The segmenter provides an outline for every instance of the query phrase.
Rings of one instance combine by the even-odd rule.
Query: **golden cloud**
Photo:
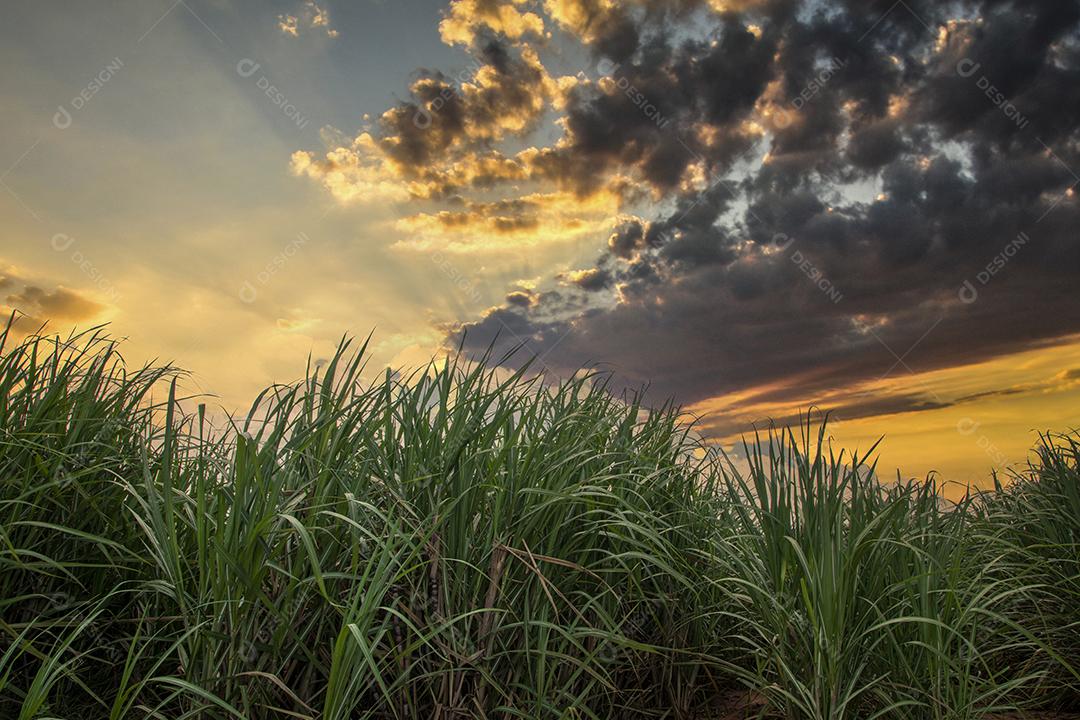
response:
[[[339,147],[328,152],[322,160],[317,160],[313,153],[305,151],[294,152],[291,159],[291,171],[298,176],[305,176],[320,182],[342,205],[357,201],[377,202],[405,200],[409,198],[408,183],[403,183],[401,173],[394,164],[383,157],[370,134],[362,132],[349,147]]]
[[[459,44],[471,46],[479,31],[485,29],[500,34],[511,40],[519,40],[528,35],[541,37],[545,34],[543,20],[532,12],[517,9],[526,4],[527,0],[512,0],[512,2],[490,2],[490,0],[454,0],[439,25],[440,36],[443,42],[449,45]]]
[[[581,0],[545,0],[544,7],[547,14],[563,28],[577,35],[585,42],[591,42],[594,38],[597,18],[610,13],[615,9],[616,3],[611,0],[597,0],[588,2]]]
[[[617,194],[602,190],[586,198],[568,192],[534,193],[517,198],[485,202],[467,201],[465,209],[414,214],[396,221],[395,228],[409,236],[395,244],[397,248],[416,250],[438,249],[453,252],[471,252],[503,250],[529,245],[569,242],[588,234],[601,233],[609,230],[621,199]]]
[[[293,37],[298,37],[302,28],[318,29],[325,33],[327,37],[334,38],[339,37],[339,32],[331,27],[329,15],[325,8],[319,6],[315,0],[305,0],[297,14],[285,13],[277,16],[279,30],[284,34]]]

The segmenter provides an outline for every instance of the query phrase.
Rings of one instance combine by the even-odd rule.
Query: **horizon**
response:
[[[615,387],[649,387],[655,401],[671,397],[701,420],[705,436],[725,447],[770,417],[782,425],[812,406],[831,412],[837,445],[864,448],[883,435],[879,473],[978,484],[1025,462],[1040,433],[1080,426],[1080,307],[1074,290],[1080,270],[1080,174],[1080,8],[1074,3],[726,0],[385,2],[164,0],[99,8],[46,2],[14,6],[2,30],[0,93],[7,113],[0,144],[0,208],[7,230],[0,260],[0,312],[18,312],[20,332],[108,324],[132,362],[164,358],[193,373],[193,389],[219,397],[224,408],[243,411],[263,386],[300,377],[306,357],[328,358],[341,336],[372,337],[372,368],[411,368],[462,345],[466,355],[518,345],[554,378],[588,367],[612,372]]]

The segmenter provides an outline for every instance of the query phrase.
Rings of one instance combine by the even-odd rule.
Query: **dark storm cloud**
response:
[[[902,414],[942,409],[953,405],[911,394],[904,394],[899,396],[883,397],[861,397],[842,402],[831,407],[827,411],[831,422],[843,422],[884,415]],[[728,437],[745,433],[750,425],[761,431],[774,427],[797,427],[806,422],[808,408],[800,411],[774,417],[762,417],[753,419],[749,423],[743,418],[718,415],[711,415],[702,419],[698,427],[699,431],[713,437]]]
[[[608,247],[613,254],[621,258],[629,259],[644,245],[645,235],[645,228],[640,220],[634,219],[621,224],[613,231],[608,240]]]
[[[380,115],[377,143],[384,153],[412,175],[422,176],[429,165],[454,153],[488,146],[508,133],[519,134],[535,126],[545,109],[550,80],[534,57],[508,45],[498,38],[485,36],[478,39],[471,66],[454,78],[437,71],[421,69],[410,87],[410,97]]]
[[[513,306],[529,308],[535,301],[535,297],[532,293],[524,291],[514,291],[507,294],[505,299],[507,304]]]
[[[672,72],[679,88],[693,89],[689,96],[698,118],[712,125],[723,126],[746,116],[764,90],[773,73],[771,60],[776,50],[777,39],[772,29],[758,37],[748,29],[737,15],[725,15],[720,24],[718,38],[710,42],[686,42],[673,57]]]
[[[777,48],[774,36],[757,38],[734,16],[726,15],[717,21],[715,42],[676,39],[651,26],[648,13],[634,32],[648,36],[639,43],[637,34],[631,35],[638,52],[629,57],[622,51],[604,51],[604,42],[594,42],[602,78],[599,83],[582,85],[569,94],[563,121],[567,141],[541,153],[535,162],[538,176],[556,180],[583,194],[601,187],[610,171],[634,167],[651,187],[662,193],[673,193],[689,167],[707,154],[710,164],[726,164],[750,148],[752,139],[735,123],[746,119],[771,77],[770,58]],[[713,143],[707,149],[688,129],[704,120],[716,131]],[[622,27],[627,15],[615,27]]]
[[[559,295],[557,309],[542,295],[528,307],[515,302],[463,327],[469,349],[483,348],[500,332],[506,342],[523,341],[553,369],[568,372],[594,361],[608,361],[621,381],[690,402],[749,387],[764,387],[754,401],[789,401],[857,383],[964,364],[1056,342],[1080,329],[1075,289],[1080,271],[1080,204],[1065,191],[1080,182],[1080,4],[1055,0],[992,0],[959,3],[854,1],[755,3],[742,14],[712,15],[712,40],[692,39],[704,10],[689,13],[689,4],[647,3],[648,11],[598,17],[591,49],[672,122],[660,128],[625,94],[587,86],[573,92],[565,112],[566,142],[540,156],[552,175],[575,178],[582,188],[598,186],[609,170],[636,171],[669,210],[617,225],[595,267],[596,285],[587,296]],[[849,417],[930,409],[941,404],[913,389],[909,397],[860,401],[843,409]],[[684,180],[695,166],[707,173],[706,191],[688,192]],[[748,120],[760,120],[768,131],[763,137],[747,130]],[[611,287],[613,302],[597,307],[594,296]]]
[[[429,162],[437,154],[443,152],[460,138],[464,136],[466,115],[463,100],[450,79],[438,72],[421,71],[420,75],[411,88],[415,101],[404,102],[385,112],[379,121],[383,134],[382,146],[386,149],[387,154],[406,167],[421,166]],[[431,108],[436,101],[440,104],[434,113]]]
[[[1030,145],[1034,138],[1022,134],[1018,123],[1005,116],[986,95],[990,88],[1013,104],[1021,115],[1031,119],[1038,118],[1037,133],[1047,143],[1072,136],[1077,126],[1078,99],[1075,90],[1078,53],[1075,35],[1080,12],[1080,4],[1073,2],[1005,2],[989,1],[976,8],[979,14],[975,19],[956,23],[949,27],[944,51],[939,54],[933,68],[934,73],[917,92],[922,118],[937,124],[949,136],[972,132],[978,142],[1008,142],[1011,138]]]
[[[478,64],[464,78],[421,72],[407,100],[383,115],[373,135],[318,164],[302,156],[304,172],[347,184],[350,169],[361,181],[386,167],[409,181],[408,194],[443,206],[413,218],[415,227],[514,237],[542,232],[544,212],[559,213],[585,199],[622,200],[609,232],[596,233],[601,255],[589,266],[547,278],[535,292],[516,290],[485,316],[451,331],[448,341],[479,352],[493,343],[525,344],[551,368],[565,373],[592,362],[608,362],[622,381],[691,402],[737,390],[752,403],[789,402],[866,382],[968,363],[1057,342],[1080,331],[1080,304],[1073,299],[1080,266],[1080,206],[1070,190],[1080,184],[1080,4],[1055,0],[805,0],[634,0],[625,3],[573,0],[546,3],[543,23],[493,0],[454,2],[450,27]],[[575,33],[592,53],[591,66],[577,77],[549,77],[536,49],[546,42],[541,27]],[[919,411],[943,402],[912,389],[909,399],[848,401],[848,414]],[[553,116],[563,134],[547,146],[531,147],[529,132]]]
[[[866,123],[853,131],[846,155],[846,158],[851,165],[860,170],[873,170],[892,162],[908,147],[902,132],[902,124],[897,120],[888,118]]]

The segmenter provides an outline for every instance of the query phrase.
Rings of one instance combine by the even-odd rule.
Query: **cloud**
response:
[[[95,320],[102,316],[107,309],[107,305],[96,301],[77,291],[60,285],[53,285],[28,276],[17,267],[0,263],[0,298],[0,311],[6,318],[16,313],[16,327],[24,331],[33,331],[47,323],[65,325]]]
[[[298,37],[302,30],[312,30],[321,32],[330,38],[337,38],[339,34],[338,30],[334,29],[331,24],[328,12],[314,0],[305,0],[296,14],[285,13],[277,15],[278,28],[285,36]]]
[[[542,19],[533,12],[519,10],[520,6],[526,5],[526,0],[515,0],[511,2],[494,2],[490,0],[457,0],[451,2],[439,25],[440,38],[448,45],[460,44],[471,45],[481,36],[487,33],[494,33],[515,41],[530,36],[539,39],[544,36],[544,24]]]
[[[1067,382],[1080,381],[1080,368],[1073,368],[1062,371],[1056,378],[1057,380]]]
[[[505,299],[508,305],[520,307],[530,307],[536,300],[535,294],[524,290],[517,290],[508,293]]]
[[[10,306],[31,314],[58,320],[82,320],[92,318],[103,310],[104,306],[86,298],[76,292],[60,286],[51,290],[46,290],[36,286],[24,286],[21,292],[7,296],[6,301]]]
[[[399,248],[453,247],[463,252],[592,237],[598,252],[591,266],[553,273],[526,296],[510,292],[504,305],[448,329],[447,345],[481,352],[493,342],[527,345],[559,373],[600,361],[612,363],[619,382],[694,404],[732,393],[752,393],[751,403],[788,403],[892,377],[963,365],[1058,342],[1080,331],[1080,306],[1073,299],[1080,253],[1075,237],[1080,208],[1072,189],[1080,180],[1080,99],[1072,89],[1080,79],[1080,8],[1073,3],[972,0],[949,4],[913,0],[897,10],[888,2],[774,0],[766,2],[547,0],[532,20],[534,4],[478,1],[453,3],[443,21],[445,42],[466,45],[476,66],[457,80],[429,70],[420,73],[406,101],[386,111],[375,129],[319,159],[300,152],[293,164],[344,201],[385,186],[407,205]],[[941,400],[916,392],[879,397],[840,399],[848,415],[939,409]],[[590,64],[577,77],[554,77],[545,67],[546,32],[577,39]]]
[[[349,147],[340,147],[330,151],[320,161],[311,152],[301,151],[294,152],[291,159],[291,170],[295,175],[309,177],[321,183],[339,202],[347,203],[357,200],[372,202],[387,200],[396,201],[408,199],[410,194],[408,185],[402,182],[400,174],[388,172],[386,167],[380,163],[374,140],[369,133],[361,133]]]
[[[375,127],[360,132],[351,143],[332,148],[320,159],[312,151],[297,151],[292,158],[293,172],[321,182],[340,201],[426,198],[448,199],[462,192],[549,175],[538,152],[531,147],[508,157],[493,144],[530,134],[548,110],[562,106],[578,81],[570,76],[555,78],[548,73],[535,50],[529,46],[512,47],[492,38],[472,50],[474,58],[470,68],[454,79],[436,71],[420,70],[409,89],[410,98],[383,112]]]
[[[751,428],[762,430],[771,427],[796,427],[805,422],[811,404],[783,407],[759,405],[746,408],[735,405],[717,410],[705,403],[689,409],[693,414],[702,416],[697,430],[708,437],[728,439],[742,436]],[[927,398],[915,393],[904,393],[893,395],[881,395],[865,392],[849,394],[827,403],[818,403],[813,406],[816,411],[827,414],[833,425],[867,418],[933,411],[953,407],[955,403]]]
[[[611,281],[611,275],[606,271],[599,268],[588,268],[590,269],[567,271],[558,275],[557,278],[567,284],[589,291],[598,291],[610,285]]]
[[[534,193],[509,200],[487,201],[462,200],[458,209],[409,215],[397,221],[394,226],[404,235],[394,247],[415,250],[441,249],[458,252],[507,249],[540,243],[551,244],[571,241],[607,230],[610,226],[612,214],[618,207],[618,196],[602,191],[585,198],[564,192]]]

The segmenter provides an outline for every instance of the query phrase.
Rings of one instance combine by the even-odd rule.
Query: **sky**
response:
[[[342,336],[371,337],[369,368],[411,368],[458,349],[473,357],[521,346],[505,365],[527,361],[557,378],[588,367],[611,373],[613,388],[643,389],[650,403],[673,398],[696,417],[700,433],[728,448],[753,427],[792,422],[811,408],[831,413],[831,434],[840,445],[865,449],[884,435],[879,473],[977,484],[1024,462],[1039,432],[1080,427],[1080,199],[1080,4],[1055,0],[502,0],[352,0],[69,2],[8,3],[0,33],[0,311],[17,314],[18,333],[108,324],[131,363],[171,361],[191,372],[189,384],[227,410],[245,408],[264,385],[298,379],[308,358],[328,357]]]

